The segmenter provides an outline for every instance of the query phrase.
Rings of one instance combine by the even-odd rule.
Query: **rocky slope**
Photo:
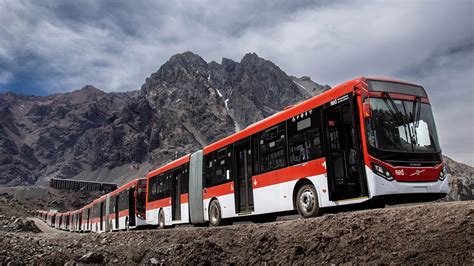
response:
[[[136,93],[105,93],[91,86],[87,86],[80,90],[68,93],[56,94],[45,97],[18,95],[11,93],[0,95],[0,115],[2,119],[0,123],[0,185],[11,185],[34,184],[46,177],[70,178],[85,170],[97,169],[104,167],[111,168],[125,164],[143,161],[147,159],[149,147],[153,145],[149,138],[150,132],[149,122],[154,113],[143,98]]]
[[[127,93],[105,93],[90,85],[74,92],[57,94],[44,97],[20,95],[12,93],[0,94],[0,185],[20,185],[43,184],[51,177],[114,181],[123,182],[137,176],[143,176],[149,169],[222,138],[254,122],[281,110],[286,106],[310,97],[316,83],[311,83],[306,90],[271,62],[260,58],[255,54],[246,54],[240,63],[224,58],[221,64],[214,62],[208,63],[196,54],[188,52],[174,56],[147,79],[141,90]]]
[[[467,202],[434,203],[411,206],[333,214],[327,214],[321,217],[260,224],[239,224],[216,228],[190,227],[179,227],[171,229],[89,234],[68,233],[47,228],[39,222],[39,228],[44,228],[44,233],[13,233],[0,231],[0,264],[68,264],[124,264],[128,265],[157,264],[285,264],[448,264],[472,264],[473,219],[474,205],[472,201]]]

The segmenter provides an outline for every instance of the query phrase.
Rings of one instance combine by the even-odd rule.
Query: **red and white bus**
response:
[[[82,208],[81,210],[82,214],[82,222],[80,230],[82,232],[90,232],[92,229],[92,203],[90,203]]]
[[[189,215],[190,213],[188,201],[189,173],[189,164],[190,156],[185,156],[151,172],[147,176],[147,184],[146,188],[147,193],[146,202],[146,220],[148,224],[154,225],[158,225],[162,228],[166,226],[177,224],[189,223],[190,219]]]
[[[81,231],[82,219],[82,209],[80,209],[71,212],[70,221],[70,226],[69,230],[73,232],[79,232]]]
[[[94,232],[104,232],[105,230],[105,217],[106,195],[102,196],[98,199],[94,200],[92,204],[92,224],[91,231]]]
[[[146,179],[136,179],[131,181],[107,195],[107,202],[108,208],[106,208],[107,222],[108,220],[106,231],[115,230],[123,230],[139,226],[146,225],[146,221],[145,218],[146,214],[144,209],[145,205],[146,189]]]
[[[289,107],[230,136],[207,146],[201,150],[174,161],[148,174],[146,209],[148,223],[163,226],[184,223],[208,223],[219,226],[233,217],[249,216],[253,219],[273,220],[279,212],[297,210],[304,218],[319,215],[324,208],[373,201],[383,204],[387,201],[409,201],[422,199],[436,199],[446,195],[448,188],[432,111],[428,97],[423,87],[407,82],[381,78],[369,78],[361,77],[347,82],[299,104]]]

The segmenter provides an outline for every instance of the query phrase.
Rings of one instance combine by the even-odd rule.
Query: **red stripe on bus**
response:
[[[325,158],[320,158],[315,160],[307,162],[273,171],[258,175],[252,177],[252,183],[253,189],[256,189],[279,184],[300,179],[303,178],[318,175],[326,174],[325,162]],[[234,182],[232,181],[223,184],[208,188],[203,189],[203,198],[206,199],[230,194],[234,193]]]
[[[234,193],[234,183],[233,181],[229,181],[229,182],[223,184],[208,188],[203,189],[203,198],[206,199],[229,194]]]
[[[253,189],[257,189],[263,187],[275,185],[291,181],[297,180],[303,178],[317,175],[321,175],[326,173],[325,164],[325,158],[321,158],[315,160],[284,168],[274,171],[258,175],[252,177],[252,183]]]
[[[148,210],[161,208],[171,206],[172,198],[170,197],[162,199],[156,201],[150,202],[146,205],[146,209]],[[189,194],[187,193],[185,193],[180,195],[180,202],[181,204],[188,203],[189,201]]]
[[[180,202],[181,204],[188,203],[189,199],[189,197],[188,193],[184,193],[186,194],[181,194],[180,197]]]
[[[170,206],[171,206],[171,197],[167,197],[169,198],[166,198],[154,201],[147,204],[146,208],[151,210],[152,209],[156,209],[165,207]]]
[[[129,210],[127,209],[125,210],[119,211],[119,218],[122,217],[130,215],[129,214]]]

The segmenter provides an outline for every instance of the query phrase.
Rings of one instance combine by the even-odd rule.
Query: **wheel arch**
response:
[[[213,201],[217,201],[217,202],[219,205],[220,207],[220,203],[218,198],[214,196],[215,197],[212,197],[209,201],[207,208],[207,213],[209,213],[209,209]]]
[[[298,192],[299,189],[303,186],[308,184],[314,186],[316,191],[318,203],[319,204],[321,203],[320,200],[319,190],[317,185],[307,178],[300,178],[296,183],[293,189],[292,198],[293,206],[293,210],[296,210],[296,199]],[[320,204],[319,206],[321,206]]]

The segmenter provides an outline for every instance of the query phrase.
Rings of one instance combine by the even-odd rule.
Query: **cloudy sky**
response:
[[[472,104],[474,99],[474,9],[472,0],[436,1],[258,1],[98,1],[94,0],[54,1],[0,0],[0,93],[7,91],[43,95],[77,89],[89,83],[105,91],[137,90],[149,75],[174,54],[190,50],[199,54],[207,61],[214,60],[219,62],[223,56],[239,61],[246,52],[253,52],[274,62],[290,75],[307,75],[317,82],[333,86],[360,75],[389,76],[422,84],[427,90],[432,102],[444,153],[458,160],[474,165],[474,108]]]

